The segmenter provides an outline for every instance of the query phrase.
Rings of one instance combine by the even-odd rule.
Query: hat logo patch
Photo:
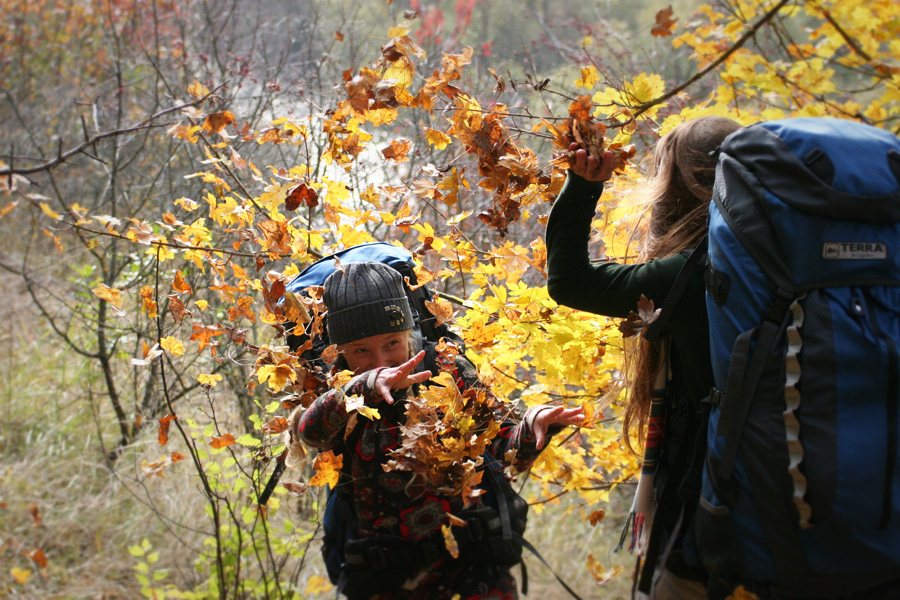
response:
[[[396,327],[401,325],[405,322],[405,318],[399,306],[393,305],[388,305],[383,308],[388,314],[390,327]]]

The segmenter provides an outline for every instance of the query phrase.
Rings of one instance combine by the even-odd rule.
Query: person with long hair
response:
[[[623,384],[628,395],[623,427],[624,443],[633,450],[632,434],[644,448],[642,470],[629,523],[633,528],[633,546],[644,560],[643,572],[637,573],[639,588],[655,599],[682,598],[705,598],[705,577],[687,533],[699,496],[705,440],[701,403],[714,385],[710,357],[703,271],[698,267],[687,281],[687,287],[671,314],[663,336],[654,342],[638,339],[626,354]],[[697,118],[680,124],[656,143],[653,171],[645,190],[649,220],[637,263],[591,262],[588,249],[592,222],[603,185],[613,174],[612,155],[608,151],[598,158],[573,145],[574,160],[564,186],[551,211],[546,232],[548,255],[548,287],[551,298],[563,306],[621,319],[636,311],[642,295],[660,308],[693,249],[704,239],[717,159],[716,148],[741,125],[728,118],[711,116]]]

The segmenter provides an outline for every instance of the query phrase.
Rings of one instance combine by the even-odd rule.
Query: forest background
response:
[[[461,331],[484,380],[512,404],[561,403],[586,406],[591,426],[559,436],[531,472],[517,477],[532,506],[528,536],[565,578],[588,597],[625,597],[633,557],[614,553],[637,460],[622,444],[619,420],[623,398],[608,394],[622,364],[623,339],[617,323],[556,306],[546,295],[543,230],[549,208],[563,181],[569,141],[613,147],[622,162],[597,211],[595,257],[628,260],[641,233],[639,187],[647,172],[647,150],[659,136],[686,119],[706,114],[728,115],[744,123],[801,115],[855,119],[895,132],[900,128],[900,6],[892,0],[697,0],[563,3],[544,0],[292,0],[28,0],[0,0],[0,119],[0,361],[0,598],[325,598],[333,595],[318,553],[324,488],[335,481],[334,462],[297,455],[263,510],[256,502],[285,448],[283,432],[290,407],[310,401],[313,375],[285,346],[284,322],[317,319],[315,302],[280,302],[287,281],[318,256],[373,239],[398,243],[415,252],[419,281],[437,293],[432,313]],[[466,432],[471,415],[446,405],[442,430],[409,441],[419,463],[437,474],[449,464],[473,466],[451,448],[447,431]],[[530,558],[532,595],[563,596],[547,570]]]

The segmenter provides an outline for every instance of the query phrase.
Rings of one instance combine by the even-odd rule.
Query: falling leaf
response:
[[[318,575],[312,575],[308,577],[305,589],[305,594],[308,596],[313,596],[331,591],[333,587],[327,579]]]
[[[331,450],[318,454],[313,464],[313,468],[317,474],[310,480],[309,484],[313,486],[321,486],[328,485],[332,490],[339,481],[341,468],[343,467],[343,457],[341,454],[335,455]]]
[[[41,569],[46,568],[49,562],[43,551],[40,549],[36,549],[26,553]]]
[[[122,291],[117,289],[108,287],[104,284],[101,284],[92,290],[94,295],[103,300],[108,302],[117,308],[121,308],[123,301]]]
[[[48,204],[40,201],[39,205],[43,213],[52,219],[57,220],[60,218],[60,214],[52,210]]]
[[[213,113],[207,116],[202,126],[203,130],[212,133],[218,133],[225,127],[231,124],[235,121],[235,116],[228,110],[218,113]]]
[[[192,288],[184,279],[182,271],[178,270],[176,272],[174,281],[172,285],[172,289],[179,293],[188,294],[192,293]]]
[[[210,446],[214,449],[219,450],[235,444],[236,442],[232,434],[227,433],[219,437],[213,437],[210,442]]]
[[[340,42],[344,41],[345,36],[344,35],[341,31],[335,31],[335,36],[336,40]]]
[[[438,150],[442,150],[450,144],[452,140],[448,135],[438,130],[428,128],[425,132],[426,139],[428,143]]]
[[[441,529],[446,547],[451,556],[455,559],[459,557],[459,546],[453,534],[451,525],[442,525]]]
[[[288,420],[284,417],[278,417],[274,418],[263,425],[262,426],[262,431],[270,435],[281,433],[287,430],[289,426]]]
[[[295,211],[302,205],[312,208],[318,206],[318,193],[312,188],[306,184],[302,183],[291,190],[288,194],[285,200],[285,208],[290,211]]]
[[[159,418],[158,440],[159,444],[163,446],[167,444],[168,438],[168,434],[171,422],[177,419],[177,417],[170,414],[160,419]]]
[[[435,297],[435,302],[427,301],[424,302],[427,310],[436,317],[436,321],[435,326],[439,326],[452,320],[454,314],[454,310],[452,304],[445,300]]]
[[[337,358],[339,353],[337,345],[331,344],[322,351],[321,356],[323,361],[329,364],[334,364]]]
[[[589,554],[587,559],[586,566],[598,585],[602,585],[608,582],[614,577],[622,572],[623,570],[621,566],[617,565],[608,570],[598,561],[594,558],[592,554]]]
[[[188,93],[197,98],[202,98],[210,94],[210,90],[195,80],[192,84],[189,85],[187,89]]]
[[[219,374],[199,374],[197,377],[198,382],[203,386],[208,388],[216,386],[219,381],[222,381],[223,376]]]
[[[405,161],[407,155],[411,148],[412,144],[411,140],[403,138],[391,142],[389,146],[382,151],[383,156],[387,159],[399,162]]]
[[[35,505],[30,505],[29,508],[29,513],[32,518],[32,522],[34,526],[39,527],[42,525],[42,517],[40,513],[39,508]]]
[[[12,577],[17,583],[22,584],[26,584],[28,581],[33,571],[26,569],[22,569],[17,567],[13,567],[10,572]]]
[[[594,511],[590,514],[589,519],[591,525],[595,526],[604,518],[605,514],[605,510],[601,509]]]
[[[184,346],[181,340],[171,336],[166,337],[161,339],[159,343],[161,348],[167,352],[175,356],[184,356]]]
[[[281,485],[291,493],[300,496],[305,495],[309,488],[307,484],[299,482],[282,481]]]
[[[659,37],[669,36],[674,34],[674,29],[677,19],[672,19],[673,11],[670,4],[668,7],[657,12],[655,16],[655,24],[651,30],[651,35]]]
[[[755,594],[745,589],[743,585],[739,585],[734,591],[734,593],[726,598],[726,600],[758,600],[758,596]]]

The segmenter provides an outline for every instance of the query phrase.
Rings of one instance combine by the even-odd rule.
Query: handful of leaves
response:
[[[554,146],[558,148],[553,155],[551,163],[562,169],[570,169],[574,164],[575,152],[569,149],[573,143],[586,150],[590,156],[602,162],[602,152],[607,149],[613,153],[614,171],[621,171],[629,160],[635,156],[636,151],[633,145],[624,145],[620,143],[609,143],[605,136],[608,128],[605,124],[594,119],[591,114],[594,105],[589,96],[585,95],[578,98],[569,105],[569,118],[555,123],[544,122],[555,135]]]
[[[510,408],[485,387],[475,387],[461,391],[452,375],[444,372],[431,380],[431,385],[422,388],[421,396],[407,400],[406,423],[400,426],[401,438],[399,447],[390,452],[391,459],[382,467],[387,471],[409,471],[420,475],[428,486],[441,494],[462,496],[465,503],[483,493],[475,487],[480,483],[482,472],[477,469],[488,446],[500,431],[503,416]]]

